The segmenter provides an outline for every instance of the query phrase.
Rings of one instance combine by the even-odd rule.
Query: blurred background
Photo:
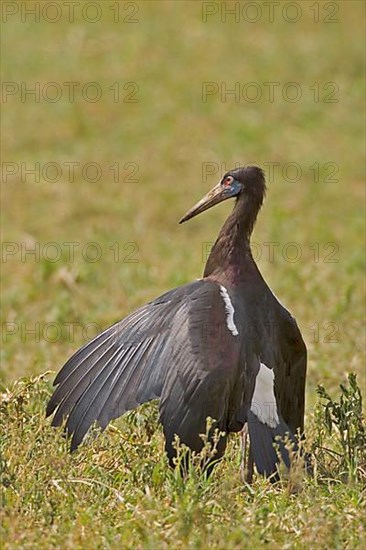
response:
[[[313,404],[316,384],[324,381],[332,391],[353,370],[364,385],[364,223],[363,50],[364,6],[362,2],[111,2],[67,2],[2,2],[3,85],[2,166],[2,378],[4,385],[20,376],[58,370],[71,353],[100,330],[166,290],[201,276],[209,249],[233,204],[228,202],[180,227],[177,221],[230,168],[250,162],[260,164],[267,171],[268,193],[253,238],[253,252],[269,285],[297,319],[309,349],[308,408]]]

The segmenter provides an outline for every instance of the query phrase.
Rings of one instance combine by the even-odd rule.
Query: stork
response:
[[[53,426],[59,426],[66,420],[66,430],[71,436],[71,450],[76,449],[93,423],[104,429],[111,420],[147,401],[159,399],[160,421],[163,427],[169,461],[173,466],[176,453],[174,442],[175,436],[192,450],[198,452],[202,449],[207,417],[214,419],[210,435],[216,427],[223,433],[216,450],[215,462],[224,455],[228,433],[242,431],[244,424],[249,434],[251,452],[258,472],[268,477],[276,475],[280,458],[290,467],[289,448],[281,441],[276,453],[274,442],[287,435],[297,447],[297,433],[303,433],[306,366],[306,348],[295,320],[266,284],[253,258],[250,246],[250,240],[254,225],[265,196],[266,189],[264,173],[260,167],[249,165],[227,172],[215,187],[180,219],[181,224],[224,200],[235,198],[234,208],[222,228],[209,256],[202,278],[169,291],[108,328],[80,349],[69,359],[55,378],[55,390],[47,406],[47,415],[54,413]]]

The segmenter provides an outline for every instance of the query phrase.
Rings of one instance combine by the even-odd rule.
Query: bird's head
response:
[[[262,204],[266,189],[264,172],[260,167],[252,165],[247,166],[234,169],[227,172],[225,174],[216,186],[210,191],[197,203],[193,206],[179,222],[182,223],[190,219],[217,204],[227,199],[235,197],[238,199],[242,196],[255,199],[259,204]]]

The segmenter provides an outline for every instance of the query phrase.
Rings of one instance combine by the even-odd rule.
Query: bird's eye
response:
[[[227,176],[223,182],[224,186],[230,186],[233,181],[233,178],[230,176],[228,176],[228,178]]]

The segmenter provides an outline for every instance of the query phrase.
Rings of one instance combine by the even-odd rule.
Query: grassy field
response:
[[[3,89],[2,154],[2,367],[3,400],[2,465],[3,474],[2,545],[3,549],[185,548],[365,548],[365,472],[344,470],[338,431],[327,437],[315,388],[322,383],[335,400],[350,371],[356,373],[360,388],[365,391],[364,320],[364,211],[363,58],[364,6],[362,2],[297,2],[299,12],[284,1],[270,14],[268,3],[222,2],[118,2],[78,3],[73,14],[62,1],[58,9],[48,2],[2,2]],[[227,203],[180,227],[176,222],[218,179],[225,169],[255,161],[267,170],[268,195],[252,239],[260,269],[278,297],[295,314],[309,350],[306,417],[309,449],[315,449],[315,476],[303,481],[301,492],[293,494],[285,481],[277,488],[258,478],[250,488],[242,483],[239,473],[240,453],[238,437],[232,436],[227,456],[209,481],[198,480],[193,471],[186,483],[168,468],[154,404],[113,424],[103,436],[70,457],[64,439],[43,416],[54,375],[73,351],[103,328],[164,291],[201,276],[208,251],[232,205]],[[329,456],[320,451],[320,442],[334,450]],[[224,11],[236,6],[236,15]]]

